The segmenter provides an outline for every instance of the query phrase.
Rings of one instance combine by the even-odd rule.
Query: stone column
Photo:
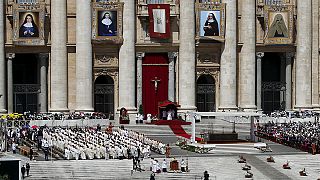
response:
[[[137,107],[139,107],[142,103],[142,62],[143,58],[145,55],[145,53],[143,52],[138,52],[137,54],[136,52],[137,64]]]
[[[243,43],[241,50],[240,57],[240,75],[239,80],[240,78],[240,107],[246,111],[251,111],[256,109],[255,100],[255,75],[256,77],[255,70],[255,61],[256,33],[255,23],[256,23],[255,9],[256,5],[255,4],[256,0],[242,0],[241,33],[241,39]]]
[[[221,60],[220,73],[220,92],[224,92],[220,94],[220,103],[219,110],[236,110],[237,108],[236,104],[237,100],[237,81],[236,76],[237,72],[236,68],[237,56],[237,0],[225,0],[222,2],[227,3],[226,8],[226,24],[225,43],[222,50]]]
[[[67,49],[66,45],[67,39],[67,22],[66,24],[67,16],[67,12],[66,8],[67,8],[66,0],[55,0],[51,2],[51,61],[51,86],[50,84],[51,92],[51,102],[50,111],[55,112],[64,112],[68,111],[68,72],[67,53]]]
[[[122,0],[124,3],[123,16],[123,36],[124,40],[122,45],[119,51],[119,109],[125,107],[128,111],[128,113],[136,113],[135,100],[135,80],[136,76],[135,71],[135,34],[136,28],[135,23],[136,19],[135,8],[135,1],[131,0]]]
[[[285,75],[286,81],[286,110],[292,110],[292,59],[294,55],[294,53],[286,53],[286,77]]]
[[[7,98],[6,85],[6,73],[5,75],[6,69],[5,49],[4,51],[5,44],[4,33],[5,26],[4,19],[5,13],[4,8],[4,4],[2,1],[0,4],[0,45],[0,113],[4,113],[7,112],[6,103]]]
[[[261,89],[262,83],[262,59],[264,56],[264,52],[260,52],[256,53],[257,60],[256,64],[257,70],[256,79],[257,83],[256,85],[257,93],[256,98],[257,106],[257,110],[260,111],[262,110],[262,94],[261,90],[263,89]]]
[[[316,1],[312,1],[312,106],[314,110],[320,110],[319,99],[319,1],[317,0]]]
[[[194,0],[184,0],[180,2],[180,34],[179,61],[180,59],[179,66],[179,103],[181,106],[180,111],[183,112],[188,111],[192,111],[196,110],[195,94],[196,82],[195,76],[196,72],[195,49],[195,5]]]
[[[15,57],[15,54],[13,53],[8,53],[7,56],[7,97],[8,107],[7,112],[9,113],[13,113],[13,95],[13,69],[12,62]]]
[[[42,112],[46,112],[48,111],[48,107],[47,98],[48,100],[47,93],[47,70],[48,54],[42,53],[44,54],[39,54],[40,68],[40,91],[41,91],[39,95],[39,99],[40,107],[39,111]]]
[[[168,53],[169,61],[169,67],[168,84],[168,100],[169,100],[173,102],[175,101],[175,59],[177,56],[177,52],[170,52]]]
[[[76,23],[76,111],[90,112],[94,110],[93,105],[93,66],[92,57],[91,34],[91,0],[76,0],[76,16],[77,14]]]
[[[311,61],[312,43],[312,18],[311,13],[312,13],[311,9],[312,5],[311,0],[306,0],[302,1],[297,1],[297,46],[296,75],[296,100],[295,109],[309,109],[312,107],[311,92],[311,74],[312,70],[311,66],[312,60]]]

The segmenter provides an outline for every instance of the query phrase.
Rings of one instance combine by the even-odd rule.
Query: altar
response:
[[[179,167],[179,162],[176,160],[172,160],[170,163],[170,171],[179,171],[180,170]]]

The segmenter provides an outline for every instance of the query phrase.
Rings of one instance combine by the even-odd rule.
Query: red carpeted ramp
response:
[[[180,120],[158,120],[153,123],[156,125],[181,125],[179,126],[184,125],[191,125],[191,122],[187,122]]]
[[[159,120],[154,123],[154,124],[159,125],[169,125],[170,129],[172,130],[175,135],[183,137],[189,139],[191,138],[191,135],[187,134],[183,128],[182,125],[191,125],[191,122],[187,122],[179,120]],[[196,141],[201,141],[201,138],[196,137]]]

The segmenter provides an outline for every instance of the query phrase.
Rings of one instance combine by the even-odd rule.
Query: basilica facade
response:
[[[99,112],[115,114],[122,108],[133,114],[140,109],[146,114],[158,114],[159,103],[169,100],[180,105],[178,112],[193,111],[207,112],[222,111],[265,111],[307,109],[319,110],[319,0],[314,0],[4,0],[0,5],[0,36],[0,113],[25,112]]]

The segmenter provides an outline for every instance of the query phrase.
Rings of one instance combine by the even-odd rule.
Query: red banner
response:
[[[168,4],[148,4],[148,8],[149,20],[150,23],[149,28],[149,33],[151,38],[157,38],[166,39],[170,38],[170,5]]]

